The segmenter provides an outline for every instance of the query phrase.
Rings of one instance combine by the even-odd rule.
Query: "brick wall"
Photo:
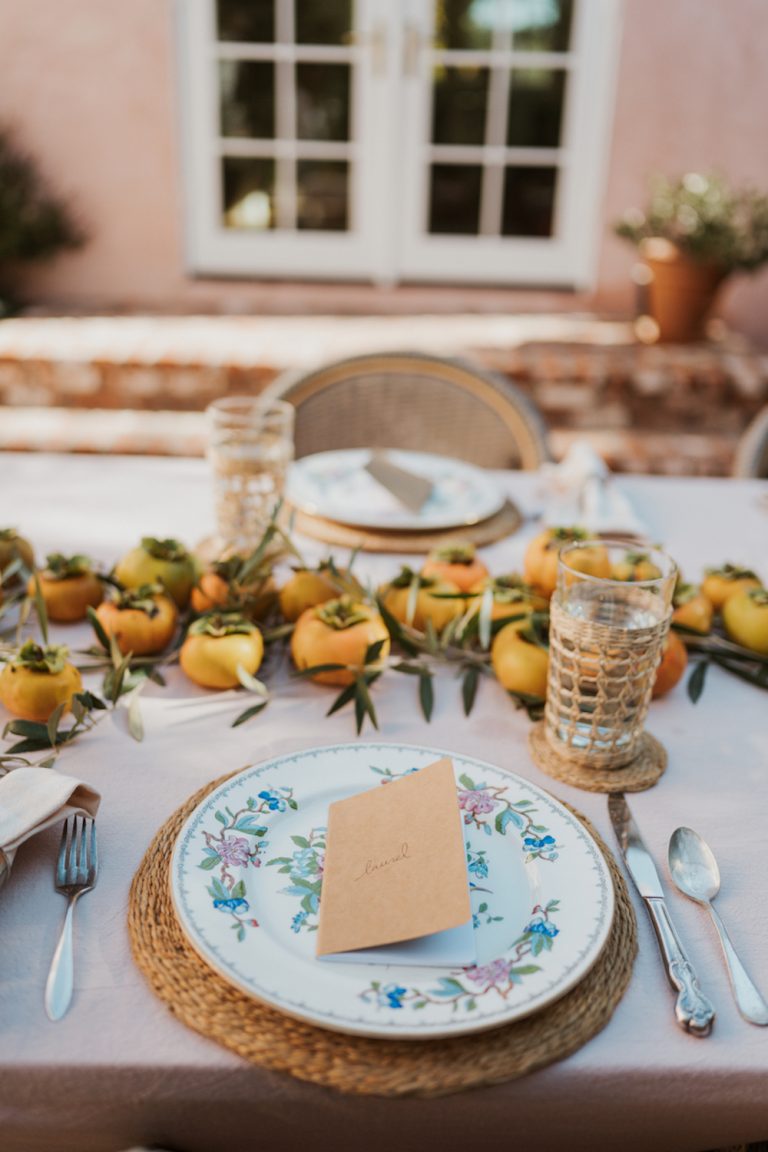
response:
[[[747,424],[768,400],[768,358],[732,336],[696,345],[646,346],[635,341],[630,326],[612,321],[551,316],[296,317],[265,318],[153,318],[109,317],[15,320],[0,325],[0,402],[3,406],[0,447],[54,447],[78,450],[202,452],[204,429],[200,414],[213,399],[229,393],[257,393],[284,370],[311,367],[360,352],[408,347],[464,356],[513,380],[534,400],[550,426],[556,456],[579,436],[587,436],[616,471],[727,475],[731,470],[736,444]],[[71,409],[90,409],[89,419],[72,420]],[[172,411],[188,413],[183,424],[167,417]]]

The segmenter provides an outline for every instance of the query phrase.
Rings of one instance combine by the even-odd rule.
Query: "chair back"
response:
[[[266,392],[292,402],[296,409],[295,441],[297,458],[325,450],[368,447],[410,449],[452,456],[484,467],[534,469],[550,458],[545,421],[530,400],[510,382],[459,360],[408,352],[388,352],[361,356],[333,363],[307,374],[288,374],[275,381]]]
[[[733,475],[737,477],[750,478],[768,478],[768,406],[765,406],[756,416],[742,435],[738,444],[733,469]]]

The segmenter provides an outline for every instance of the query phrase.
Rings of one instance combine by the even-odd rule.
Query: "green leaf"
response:
[[[344,688],[334,701],[325,716],[330,716],[345,706],[355,697],[357,689],[354,682]]]
[[[105,652],[110,652],[110,643],[109,638],[100,621],[94,608],[89,605],[87,608],[87,617],[92,626],[98,640]]]
[[[426,621],[425,634],[425,638],[428,650],[433,655],[438,656],[440,647],[439,638],[432,620],[429,617]]]
[[[77,696],[73,696],[71,703],[71,709],[74,720],[77,724],[81,724],[87,716],[88,712],[81,700]]]
[[[375,642],[367,647],[363,663],[367,665],[374,663],[379,659],[383,648],[386,641],[383,639]]]
[[[291,841],[301,848],[309,848],[310,844],[309,840],[304,837],[300,835],[291,835]]]
[[[521,976],[531,975],[541,970],[539,965],[522,965],[524,966],[514,967],[509,970],[512,975]]]
[[[210,871],[220,863],[219,857],[207,857],[197,866],[204,870]]]
[[[262,701],[244,711],[235,719],[231,725],[232,728],[236,727],[244,723],[262,711],[267,705],[269,701]]]
[[[40,630],[45,646],[48,646],[49,641],[48,636],[48,615],[37,572],[33,572],[34,590],[34,599]]]
[[[476,697],[479,680],[479,670],[476,665],[468,665],[465,670],[462,682],[462,695],[464,711],[465,716],[469,716],[472,710]]]
[[[330,671],[346,670],[347,665],[339,663],[327,663],[312,666],[292,673],[296,678],[309,677],[315,674]]]
[[[140,705],[139,691],[135,689],[131,696],[128,711],[128,726],[130,734],[136,742],[141,742],[144,737],[144,728]]]
[[[220,811],[215,811],[215,819],[223,825],[226,825],[227,821],[225,815]]]
[[[472,791],[476,790],[475,784],[471,778],[466,774],[462,773],[459,778],[459,781],[466,790]]]
[[[120,649],[117,641],[113,633],[110,633],[109,638],[109,651],[112,662],[113,668],[117,671],[120,667],[123,661],[123,655]]]
[[[393,670],[406,674],[420,676],[423,674],[424,669],[422,665],[414,664],[410,664],[406,662],[399,662],[399,663],[391,666]]]
[[[51,747],[56,747],[57,739],[58,726],[67,706],[67,701],[62,701],[54,710],[49,717],[46,728]]]
[[[419,690],[419,698],[422,712],[427,722],[429,722],[433,711],[434,702],[433,677],[431,673],[427,672],[420,675]]]
[[[355,699],[361,701],[363,710],[362,717],[358,724],[358,734],[361,730],[363,720],[366,713],[370,718],[374,728],[378,730],[378,722],[373,702],[368,689],[368,685],[363,677],[358,677],[356,682],[358,691]]]
[[[37,752],[50,750],[50,743],[46,734],[45,738],[41,740],[35,739],[25,739],[13,745],[7,749],[7,755],[20,755],[32,752]]]
[[[100,697],[86,690],[76,694],[74,698],[82,703],[85,708],[89,710],[104,710],[108,707]]]
[[[701,696],[704,687],[706,675],[709,665],[709,660],[702,660],[694,668],[688,680],[687,687],[688,695],[692,703],[696,704]]]
[[[9,734],[21,736],[35,740],[42,740],[50,744],[47,725],[39,722],[17,719],[7,723],[3,731],[4,738]]]

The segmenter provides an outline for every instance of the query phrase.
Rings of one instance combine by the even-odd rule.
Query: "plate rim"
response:
[[[442,531],[467,527],[481,523],[497,514],[503,507],[507,497],[500,485],[494,484],[489,479],[489,493],[488,510],[458,518],[448,514],[429,520],[418,520],[418,514],[403,510],[402,514],[385,522],[373,520],[364,516],[355,517],[332,515],[321,510],[314,502],[295,500],[291,492],[291,471],[303,463],[321,457],[342,456],[371,453],[374,449],[364,448],[327,449],[300,457],[291,462],[286,481],[285,492],[286,501],[305,515],[327,520],[352,528],[386,531],[413,532]],[[457,458],[420,450],[391,447],[375,450],[405,456],[419,456],[456,465],[463,471],[472,473],[486,480],[485,472],[490,477],[494,471]],[[490,505],[490,487],[494,487],[495,505]]]
[[[616,895],[608,862],[591,832],[565,804],[546,789],[513,771],[466,753],[446,750],[427,745],[394,741],[350,741],[326,745],[316,745],[256,761],[232,773],[201,800],[184,819],[175,837],[168,867],[169,888],[174,915],[185,939],[201,959],[213,969],[225,982],[259,1004],[310,1026],[350,1036],[389,1040],[419,1041],[445,1039],[493,1030],[533,1016],[560,1000],[588,975],[604,951],[616,915]],[[607,899],[603,918],[593,940],[588,943],[589,958],[580,957],[569,972],[558,984],[556,994],[545,988],[533,1002],[499,1018],[465,1019],[444,1024],[396,1027],[389,1025],[376,1026],[367,1021],[339,1021],[310,1007],[306,1012],[259,994],[219,961],[215,954],[192,936],[184,920],[177,898],[175,881],[177,860],[181,853],[185,834],[194,819],[213,803],[217,793],[254,771],[259,773],[305,756],[352,751],[359,753],[366,749],[393,749],[409,752],[427,753],[431,756],[456,758],[501,774],[530,788],[550,802],[592,847]],[[372,972],[377,966],[365,964]]]

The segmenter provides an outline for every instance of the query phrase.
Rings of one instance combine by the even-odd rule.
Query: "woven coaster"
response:
[[[535,763],[542,772],[558,780],[586,791],[604,793],[644,791],[655,785],[666,770],[668,760],[666,751],[662,744],[647,732],[643,733],[636,756],[627,766],[618,769],[588,768],[574,763],[554,750],[546,737],[544,721],[540,721],[529,731],[529,748]]]
[[[364,551],[394,553],[422,553],[458,538],[479,546],[488,545],[516,532],[522,523],[522,517],[516,506],[510,501],[506,501],[502,508],[494,515],[476,524],[456,527],[448,531],[398,531],[353,527],[295,510],[294,530],[302,534],[331,544]]]
[[[637,949],[636,922],[625,884],[614,858],[584,816],[575,812],[603,851],[615,886],[616,908],[609,938],[597,961],[585,978],[564,997],[528,1018],[489,1031],[450,1039],[415,1041],[365,1039],[328,1031],[290,1018],[262,1004],[227,983],[200,958],[186,938],[173,911],[169,880],[172,851],[183,821],[227,775],[198,791],[160,828],[135,875],[130,892],[128,924],[134,958],[152,988],[180,1021],[258,1065],[348,1093],[387,1096],[435,1096],[514,1079],[572,1054],[605,1027],[628,986]]]

